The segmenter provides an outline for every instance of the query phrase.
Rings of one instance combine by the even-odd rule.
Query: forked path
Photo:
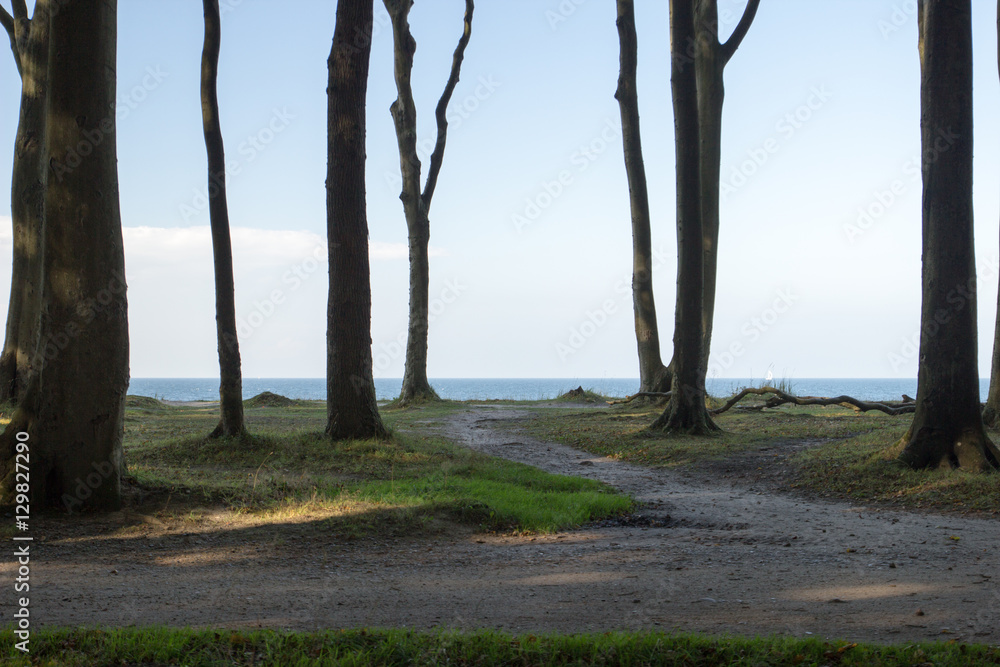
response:
[[[820,502],[786,494],[756,491],[684,472],[635,466],[496,428],[530,414],[508,408],[479,408],[453,414],[446,428],[447,435],[474,449],[557,473],[591,478],[608,483],[642,502],[651,527],[589,530],[544,540],[545,557],[560,563],[543,585],[559,588],[560,582],[589,582],[587,604],[603,607],[606,620],[629,627],[658,626],[707,632],[782,633],[896,642],[939,638],[1000,644],[1000,526],[995,520],[889,511],[873,511],[839,502]]]
[[[491,628],[528,632],[657,629],[752,635],[770,633],[885,642],[944,639],[1000,644],[999,533],[995,520],[869,510],[737,487],[682,472],[641,468],[526,437],[509,420],[530,417],[529,411],[483,405],[459,410],[437,426],[444,435],[479,450],[555,472],[597,478],[633,495],[647,505],[635,525],[594,526],[544,537],[449,535],[387,543],[345,543],[324,532],[322,520],[297,517],[284,525],[250,526],[211,516],[177,525],[123,515],[85,524],[51,517],[40,520],[32,548],[31,613],[36,625],[148,624],[309,629],[365,626]],[[10,623],[13,607],[12,593],[0,597],[0,623]],[[5,559],[0,577],[11,582],[15,566]]]

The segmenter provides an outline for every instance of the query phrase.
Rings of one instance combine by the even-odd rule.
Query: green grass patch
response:
[[[457,632],[453,631],[421,632],[402,630],[349,630],[312,633],[148,628],[118,629],[59,629],[38,631],[32,636],[30,656],[17,651],[12,630],[0,631],[0,660],[13,667],[32,665],[59,665],[69,667],[108,667],[122,665],[181,665],[207,667],[227,665],[279,666],[312,665],[369,666],[473,665],[484,667],[514,665],[546,666],[579,665],[679,665],[705,667],[821,666],[830,665],[877,667],[955,666],[1000,664],[1000,648],[952,643],[887,646],[788,638],[713,638],[689,634],[621,633],[566,635],[512,635],[495,631]]]
[[[420,425],[442,418],[453,406],[386,411],[387,423],[396,431],[391,439],[333,442],[321,434],[326,415],[323,403],[299,402],[289,407],[247,407],[246,416],[251,435],[238,439],[205,437],[217,420],[217,408],[180,406],[158,411],[130,407],[126,414],[125,454],[130,474],[141,489],[157,490],[181,501],[219,504],[235,512],[279,519],[308,515],[331,517],[331,528],[356,536],[389,532],[418,532],[441,517],[490,530],[548,532],[631,511],[634,502],[600,482],[548,474],[528,466],[489,457],[437,437],[420,435]]]
[[[820,493],[841,496],[860,501],[890,502],[914,508],[996,512],[1000,511],[1000,473],[972,473],[961,470],[913,470],[895,461],[898,449],[892,445],[903,437],[909,424],[908,418],[891,426],[800,453],[794,460],[799,466],[800,474],[796,485]],[[995,441],[999,435],[994,432],[990,434]]]

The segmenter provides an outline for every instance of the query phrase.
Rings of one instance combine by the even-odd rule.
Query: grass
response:
[[[326,420],[325,403],[300,401],[279,409],[268,407],[280,401],[269,397],[246,406],[247,425],[252,435],[238,440],[205,438],[217,420],[217,408],[185,406],[131,407],[126,410],[125,454],[130,474],[139,488],[183,501],[182,507],[195,503],[221,505],[227,510],[267,520],[318,514],[336,518],[333,526],[352,536],[419,531],[435,519],[445,518],[489,530],[547,532],[630,511],[633,502],[600,482],[552,475],[524,465],[493,458],[453,444],[444,439],[410,432],[420,425],[445,415],[453,406],[384,411],[387,423],[395,430],[392,439],[332,442],[321,433]]]
[[[311,633],[150,628],[41,630],[32,635],[30,657],[15,649],[12,630],[0,630],[0,661],[13,667],[32,665],[62,665],[68,667],[100,667],[116,665],[184,665],[203,667],[222,665],[316,665],[367,666],[474,665],[486,667],[504,665],[678,665],[715,667],[855,665],[870,667],[1000,665],[1000,648],[952,643],[889,646],[824,642],[816,639],[707,637],[686,634],[640,633],[616,633],[568,635],[515,635],[485,630],[475,632],[387,630],[348,630]]]
[[[645,465],[669,467],[698,466],[707,468],[728,458],[743,457],[753,461],[753,466],[766,467],[765,459],[796,445],[803,450],[789,456],[785,462],[792,479],[786,482],[792,487],[815,495],[869,502],[883,502],[907,508],[946,511],[1000,512],[1000,474],[975,474],[957,470],[911,470],[895,462],[895,446],[910,425],[911,415],[893,417],[877,413],[861,413],[839,406],[788,406],[758,411],[730,411],[714,418],[724,432],[711,436],[665,436],[646,429],[663,408],[624,405],[607,410],[540,409],[526,428],[536,437],[558,441],[597,454]],[[1000,432],[990,430],[991,439],[1000,442]],[[749,397],[744,404],[754,404],[755,400]]]

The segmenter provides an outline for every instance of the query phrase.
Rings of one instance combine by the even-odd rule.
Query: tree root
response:
[[[668,398],[672,395],[672,392],[639,392],[635,394],[628,396],[621,400],[610,401],[606,401],[608,405],[626,404],[636,399],[645,397]]]
[[[892,416],[913,413],[916,409],[916,403],[906,402],[894,405],[889,404],[863,401],[847,396],[840,396],[831,398],[819,397],[797,397],[772,387],[763,387],[759,388],[746,388],[728,401],[721,407],[709,412],[713,415],[722,414],[732,408],[748,395],[760,395],[773,394],[764,407],[775,407],[789,403],[801,406],[817,405],[822,406],[839,405],[846,404],[861,412],[873,411],[879,411]]]

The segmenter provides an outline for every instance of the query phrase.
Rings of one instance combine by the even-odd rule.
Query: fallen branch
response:
[[[663,393],[659,392],[641,392],[628,396],[624,400],[611,401],[607,401],[608,405],[615,405],[628,403],[635,399],[642,397],[650,397],[669,398],[672,394],[672,392],[667,392]]]
[[[819,397],[797,397],[775,388],[769,387],[760,388],[746,388],[728,401],[722,407],[709,411],[713,416],[726,412],[748,395],[759,395],[774,394],[767,402],[766,407],[775,407],[789,403],[801,406],[808,406],[812,405],[825,406],[847,404],[862,412],[873,411],[879,411],[892,416],[916,412],[916,403],[906,403],[894,406],[881,403],[861,401],[850,396],[840,396],[831,398]]]

